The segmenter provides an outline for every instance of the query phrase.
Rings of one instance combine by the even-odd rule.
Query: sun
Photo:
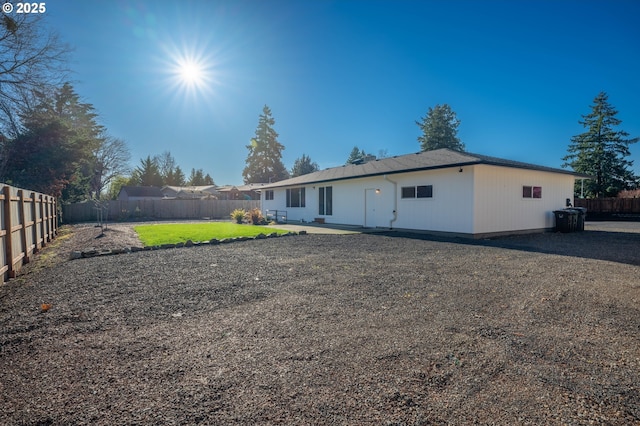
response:
[[[203,86],[206,82],[206,75],[205,70],[202,64],[196,62],[190,61],[184,61],[184,62],[177,64],[176,74],[183,84],[190,86],[195,86],[199,87]]]
[[[162,85],[163,92],[170,96],[176,101],[191,103],[210,99],[216,95],[215,88],[220,86],[219,75],[219,61],[216,57],[217,51],[211,44],[194,41],[190,43],[183,43],[169,42],[161,45],[157,59],[158,69],[162,76],[158,83]]]

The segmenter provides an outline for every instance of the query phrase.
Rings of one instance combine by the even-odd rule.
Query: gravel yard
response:
[[[70,250],[110,244],[115,228],[95,240],[96,229],[79,227],[41,254],[20,277],[0,286],[0,424],[369,424],[373,425],[434,424],[571,424],[640,425],[640,224],[592,224],[585,233],[536,235],[474,241],[402,233],[294,236],[219,245],[140,252],[66,261]],[[123,227],[117,244],[136,243]],[[45,312],[41,303],[52,304]]]

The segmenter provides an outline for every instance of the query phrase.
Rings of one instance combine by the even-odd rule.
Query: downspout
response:
[[[393,184],[394,188],[394,192],[393,197],[394,197],[393,208],[393,219],[390,220],[389,227],[391,229],[393,229],[393,224],[397,219],[397,182],[391,181],[393,180],[388,179],[387,175],[385,173],[384,178],[384,180]]]

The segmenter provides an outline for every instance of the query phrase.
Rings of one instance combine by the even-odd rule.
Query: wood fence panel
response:
[[[57,207],[55,198],[45,195],[3,184],[0,199],[0,271],[3,283],[7,278],[15,277],[22,265],[29,262],[34,253],[54,238],[57,232]]]
[[[236,209],[242,209],[249,210],[255,208],[260,208],[260,200],[228,200],[202,199],[148,199],[146,200],[111,200],[105,203],[103,219],[110,222],[140,220],[168,220],[201,219],[221,220],[230,219],[230,213]],[[90,202],[63,205],[62,219],[64,223],[73,223],[97,221],[97,212],[96,205]]]
[[[576,198],[574,204],[577,207],[583,207],[587,209],[587,215],[600,216],[627,215],[640,215],[640,198],[613,198],[591,199],[582,199]]]

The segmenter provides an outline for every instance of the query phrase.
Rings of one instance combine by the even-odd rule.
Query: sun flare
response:
[[[162,83],[165,91],[175,99],[190,102],[205,99],[211,99],[215,94],[215,87],[220,85],[217,67],[217,62],[214,57],[214,51],[210,46],[198,47],[198,43],[193,42],[189,45],[185,43],[180,44],[170,43],[163,46],[162,55],[159,59],[159,66],[163,75]]]
[[[190,85],[199,86],[205,83],[205,74],[202,65],[195,62],[188,61],[178,65],[178,71],[177,69],[178,76],[184,84]]]

